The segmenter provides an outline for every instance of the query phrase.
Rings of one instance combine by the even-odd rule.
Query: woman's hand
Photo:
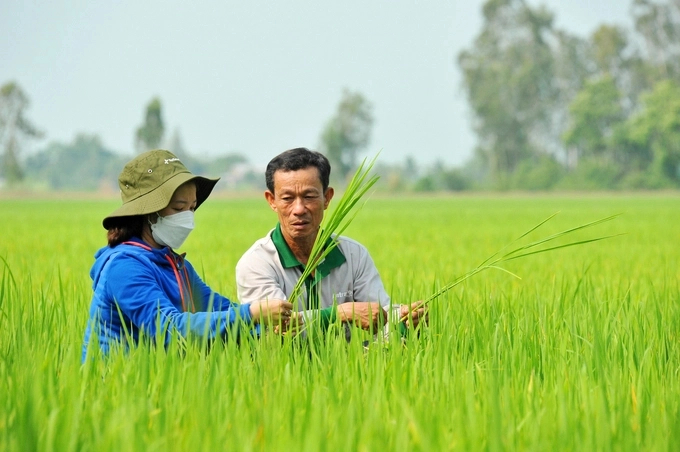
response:
[[[253,323],[260,323],[268,325],[272,325],[287,324],[291,316],[293,305],[286,300],[271,299],[269,300],[260,300],[251,303],[249,309]]]

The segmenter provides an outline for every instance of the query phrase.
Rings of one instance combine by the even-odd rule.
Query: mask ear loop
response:
[[[155,224],[159,221],[157,220],[162,218],[158,212],[154,212],[157,216],[156,222],[154,223],[153,224],[150,220],[152,214],[150,214],[146,215],[148,225],[151,226],[155,225]]]

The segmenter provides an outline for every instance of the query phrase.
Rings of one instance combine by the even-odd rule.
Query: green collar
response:
[[[297,260],[284,238],[281,231],[279,222],[271,234],[272,240],[277,250],[281,263],[284,268],[292,268],[298,266],[304,269],[304,265]],[[325,258],[323,262],[317,266],[317,280],[323,278],[329,274],[331,270],[342,265],[347,260],[340,250],[336,245]],[[327,247],[333,240],[329,238],[325,246]]]

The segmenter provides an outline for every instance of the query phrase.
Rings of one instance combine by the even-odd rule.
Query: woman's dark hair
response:
[[[276,171],[294,171],[314,167],[318,169],[320,179],[324,192],[328,189],[331,166],[327,158],[321,153],[304,148],[295,148],[283,152],[275,157],[268,163],[265,174],[266,184],[269,191],[274,193],[274,175]]]
[[[114,247],[121,243],[129,240],[134,237],[141,237],[144,223],[146,221],[147,215],[136,215],[138,216],[117,217],[111,218],[107,234],[107,239],[109,247]]]

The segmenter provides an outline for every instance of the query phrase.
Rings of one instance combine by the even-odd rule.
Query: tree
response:
[[[665,80],[656,84],[653,91],[642,97],[644,108],[640,113],[629,120],[625,127],[627,140],[631,145],[629,149],[638,151],[637,160],[645,159],[646,155],[642,153],[646,149],[651,151],[651,169],[657,175],[676,184],[680,184],[680,83],[670,80]]]
[[[464,85],[475,119],[475,130],[479,139],[478,152],[485,154],[480,160],[488,162],[492,175],[502,184],[522,160],[533,156],[549,143],[554,120],[554,107],[558,99],[558,92],[555,82],[555,63],[551,43],[556,41],[553,28],[553,15],[543,7],[532,8],[522,0],[489,0],[483,6],[484,24],[471,49],[465,50],[459,54],[458,63],[463,73]]]
[[[628,44],[625,31],[619,27],[605,25],[601,25],[593,34],[591,38],[592,57],[599,73],[613,75],[621,72],[626,63],[624,55],[624,51]]]
[[[327,123],[321,135],[321,152],[325,154],[343,181],[356,168],[358,155],[369,143],[373,123],[372,106],[360,93],[344,89],[341,100],[337,108],[336,114]]]
[[[32,138],[40,138],[42,134],[25,116],[25,112],[29,105],[28,97],[16,82],[8,82],[0,88],[0,141],[3,151],[3,163],[0,169],[0,176],[4,176],[9,186],[13,185],[23,180],[24,176],[20,161],[21,146],[23,139]]]
[[[631,42],[625,29],[617,26],[600,25],[590,37],[589,45],[590,49],[588,61],[592,64],[593,70],[590,79],[599,79],[610,76],[621,94],[621,105],[626,116],[638,108],[638,100],[640,93],[650,88],[649,64],[641,57],[639,51]]]
[[[154,97],[147,106],[143,124],[137,128],[135,138],[136,149],[140,153],[150,150],[159,148],[161,141],[162,143],[164,132],[164,124],[162,116],[162,106],[159,97]]]
[[[97,135],[78,134],[71,143],[64,143],[52,142],[44,149],[27,159],[26,164],[26,180],[47,188],[57,190],[86,190],[90,191],[100,189],[111,191],[118,189],[117,180],[120,170],[128,159],[105,147]]]
[[[409,182],[415,181],[419,178],[419,174],[420,170],[416,159],[411,155],[407,155],[404,161],[403,167],[404,179]]]
[[[561,136],[570,124],[569,106],[578,92],[582,89],[584,82],[592,73],[592,66],[590,62],[590,46],[587,40],[569,34],[560,30],[556,31],[557,43],[554,53],[555,83],[558,93],[553,114],[553,134],[560,139],[552,153],[555,157],[559,156],[566,167],[575,166],[575,159],[569,149],[563,146]]]
[[[624,118],[621,102],[621,95],[612,77],[606,76],[598,80],[588,81],[572,102],[569,109],[571,114],[572,124],[564,135],[564,141],[567,146],[575,147],[578,151],[578,157],[600,157],[605,156],[614,129]]]
[[[179,128],[175,128],[170,138],[167,143],[166,149],[170,151],[180,159],[185,160],[189,155],[188,151],[187,151],[180,133]]]
[[[580,89],[569,100],[566,127],[561,136],[567,152],[566,164],[569,168],[574,169],[586,159],[587,167],[582,170],[580,176],[570,175],[572,179],[595,177],[601,179],[602,175],[597,166],[606,166],[610,175],[622,175],[628,168],[630,159],[626,154],[630,148],[621,138],[620,128],[628,116],[639,108],[638,101],[641,92],[649,86],[646,64],[630,41],[626,30],[617,26],[601,25],[593,33],[587,42],[587,51],[583,60],[587,66]],[[609,186],[616,181],[609,177]]]
[[[666,3],[661,3],[650,0],[634,0],[632,10],[633,19],[635,24],[635,28],[643,37],[648,61],[655,70],[655,80],[670,78],[680,81],[680,0],[671,0]]]

